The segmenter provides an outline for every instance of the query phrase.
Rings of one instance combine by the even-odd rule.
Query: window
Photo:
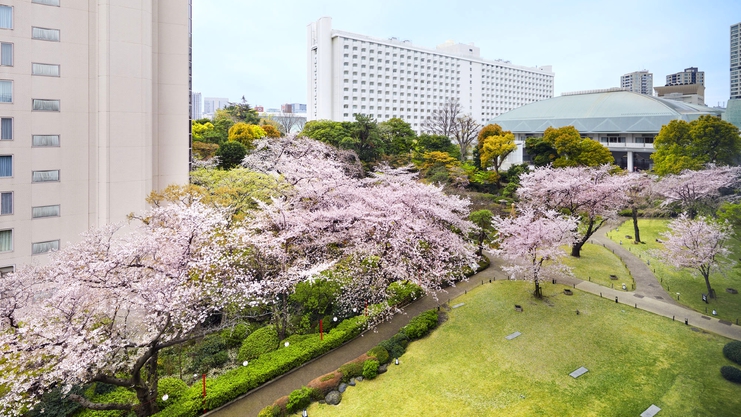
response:
[[[43,171],[32,171],[32,182],[50,182],[59,181],[59,170],[47,170]]]
[[[0,177],[13,177],[12,160],[12,155],[0,155]]]
[[[32,38],[39,40],[59,42],[60,40],[60,31],[57,29],[50,29],[44,28],[32,27]]]
[[[13,82],[10,80],[0,80],[0,102],[5,103],[12,103],[12,88]]]
[[[0,195],[0,215],[8,215],[13,214],[13,192],[2,192]]]
[[[49,241],[34,243],[32,243],[32,254],[41,254],[59,250],[59,240],[52,240],[54,241]]]
[[[8,43],[2,42],[0,45],[0,66],[13,66],[13,43]]]
[[[32,147],[56,147],[60,146],[60,135],[32,135]]]
[[[12,29],[13,27],[12,22],[13,8],[10,6],[0,5],[0,29]]]
[[[32,110],[37,111],[60,111],[60,100],[36,99],[32,99]]]
[[[0,140],[13,140],[13,118],[0,118]]]
[[[32,63],[32,75],[44,76],[48,76],[59,77],[60,75],[60,66],[55,64],[46,64]]]
[[[54,6],[59,6],[60,4],[60,0],[32,0],[32,3],[47,5]]]
[[[32,218],[56,217],[60,217],[60,205],[51,205],[49,206],[41,206],[32,208]]]
[[[11,266],[6,266],[0,267],[0,277],[2,277],[10,273],[11,273],[15,272],[15,268],[12,264]]]
[[[13,250],[13,229],[7,230],[0,230],[0,252],[8,252]]]

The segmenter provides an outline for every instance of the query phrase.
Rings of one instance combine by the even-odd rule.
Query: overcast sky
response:
[[[385,39],[393,36],[430,50],[449,39],[463,43],[473,43],[480,48],[482,58],[492,60],[500,58],[523,66],[552,65],[555,73],[555,95],[571,91],[618,87],[621,74],[646,69],[654,73],[654,86],[664,85],[666,75],[694,66],[705,72],[706,104],[713,106],[727,101],[729,96],[729,41],[730,25],[741,22],[741,0],[626,0],[620,1],[486,0],[454,1],[432,0],[284,0],[280,1],[216,0],[193,0],[193,90],[207,97],[225,97],[235,102],[244,95],[250,104],[277,108],[283,103],[306,103],[307,25],[323,16],[332,16],[334,29]]]

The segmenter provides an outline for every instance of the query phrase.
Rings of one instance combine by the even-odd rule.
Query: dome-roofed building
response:
[[[625,91],[621,89],[607,89],[564,94],[560,96],[526,105],[503,114],[490,121],[513,133],[518,147],[507,159],[508,164],[518,164],[530,160],[524,149],[524,141],[530,137],[540,137],[548,127],[560,128],[566,126],[574,126],[582,135],[598,141],[609,148],[615,158],[616,164],[631,171],[635,169],[646,170],[653,166],[649,155],[654,152],[653,143],[655,137],[663,126],[674,120],[692,121],[704,115],[722,116],[722,110]]]

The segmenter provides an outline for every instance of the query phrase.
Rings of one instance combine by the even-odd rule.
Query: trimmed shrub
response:
[[[350,362],[340,366],[339,370],[342,374],[342,379],[341,377],[342,382],[348,382],[352,378],[357,377],[363,375],[363,362]]]
[[[390,339],[389,339],[378,344],[385,349],[386,349],[391,358],[398,358],[403,355],[408,344],[408,338],[403,332],[398,333]]]
[[[261,410],[258,415],[258,417],[280,417],[281,411],[280,407],[273,405],[269,405]]]
[[[289,413],[294,413],[299,411],[309,406],[312,400],[321,397],[317,390],[312,389],[304,386],[300,389],[294,390],[289,396],[287,404],[286,409]]]
[[[388,363],[390,358],[389,353],[383,346],[378,345],[366,353],[367,355],[376,359],[380,363],[378,364],[383,364]]]
[[[417,299],[422,296],[424,292],[421,287],[408,281],[397,281],[391,283],[388,287],[387,292],[389,296],[388,304],[392,306],[397,306],[406,304]]]
[[[247,323],[240,323],[235,326],[231,328],[224,329],[221,333],[221,335],[229,349],[233,348],[240,347],[247,336],[249,331]]]
[[[277,331],[275,327],[271,325],[260,328],[245,338],[239,351],[238,358],[238,362],[255,359],[261,355],[275,350],[278,348],[279,340]]]
[[[737,364],[741,365],[741,341],[733,341],[726,344],[723,349],[723,353],[726,358],[736,363]]]
[[[741,384],[741,370],[735,367],[731,366],[723,366],[720,370],[723,377],[727,380],[732,382]]]
[[[158,396],[157,400],[158,406],[161,410],[179,401],[188,389],[187,383],[176,377],[165,377],[158,380]],[[169,397],[167,401],[163,401],[162,398],[165,394]]]
[[[379,362],[373,359],[369,359],[364,362],[363,366],[363,370],[362,374],[364,378],[369,379],[374,379],[378,374]]]
[[[226,349],[226,343],[219,333],[207,337],[197,344],[192,352],[192,362],[188,372],[205,373],[210,369],[220,367],[227,362],[229,358]]]
[[[418,339],[425,336],[438,325],[438,314],[436,310],[429,310],[415,317],[405,326],[400,330],[411,340]]]

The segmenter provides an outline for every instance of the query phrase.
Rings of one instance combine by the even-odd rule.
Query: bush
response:
[[[313,399],[317,399],[321,395],[315,390],[307,387],[303,387],[300,389],[294,390],[289,396],[288,403],[285,409],[290,413],[294,413],[299,411],[309,406]]]
[[[403,355],[408,344],[408,337],[402,332],[395,334],[392,338],[382,342],[378,345],[386,349],[390,356],[390,358],[397,358]]]
[[[388,363],[390,358],[389,353],[383,346],[378,345],[366,353],[369,354],[367,355],[374,358],[381,364]]]
[[[102,403],[136,403],[136,394],[132,391],[126,388],[116,386],[114,390],[108,391],[104,394],[100,395],[95,394],[95,388],[87,390],[86,389],[85,396],[93,402]],[[101,411],[88,409],[84,409],[74,415],[77,417],[125,417],[127,412],[119,410]]]
[[[258,417],[280,417],[281,411],[280,407],[273,405],[269,405],[261,410],[258,415]]]
[[[221,335],[226,344],[228,349],[239,347],[243,342],[247,336],[249,331],[248,325],[245,323],[240,323],[231,328],[224,329],[221,333]]]
[[[741,370],[735,367],[731,366],[723,366],[720,371],[723,377],[727,380],[736,383],[741,383]]]
[[[342,374],[342,382],[348,382],[352,378],[357,377],[363,375],[363,370],[364,370],[362,362],[352,362],[342,365],[339,370]]]
[[[163,409],[179,401],[182,396],[189,389],[186,383],[180,379],[175,377],[165,377],[158,380],[158,395],[157,402],[160,409]],[[162,396],[167,394],[169,398],[166,402],[162,400]]]
[[[408,281],[394,281],[388,287],[387,292],[389,296],[388,303],[393,306],[399,306],[413,301],[422,296],[423,292],[421,287]]]
[[[275,327],[270,325],[257,330],[248,336],[243,342],[238,355],[238,361],[240,362],[254,359],[265,353],[278,349],[279,340],[277,331]]]
[[[741,341],[733,341],[726,344],[723,349],[723,353],[726,358],[736,363],[737,364],[741,365]]]
[[[224,169],[231,169],[241,164],[247,152],[247,148],[240,142],[229,141],[221,144],[215,154],[219,159],[219,166]]]
[[[225,341],[220,334],[216,334],[207,337],[197,344],[191,353],[193,357],[189,372],[202,373],[207,373],[209,369],[220,367],[228,361],[229,357],[226,351],[227,347]]]
[[[364,378],[369,379],[374,379],[378,374],[379,362],[372,359],[364,361],[362,374]]]
[[[434,329],[438,323],[438,314],[436,310],[430,310],[420,314],[414,318],[405,326],[400,330],[411,340],[418,339],[428,334],[430,330]]]

